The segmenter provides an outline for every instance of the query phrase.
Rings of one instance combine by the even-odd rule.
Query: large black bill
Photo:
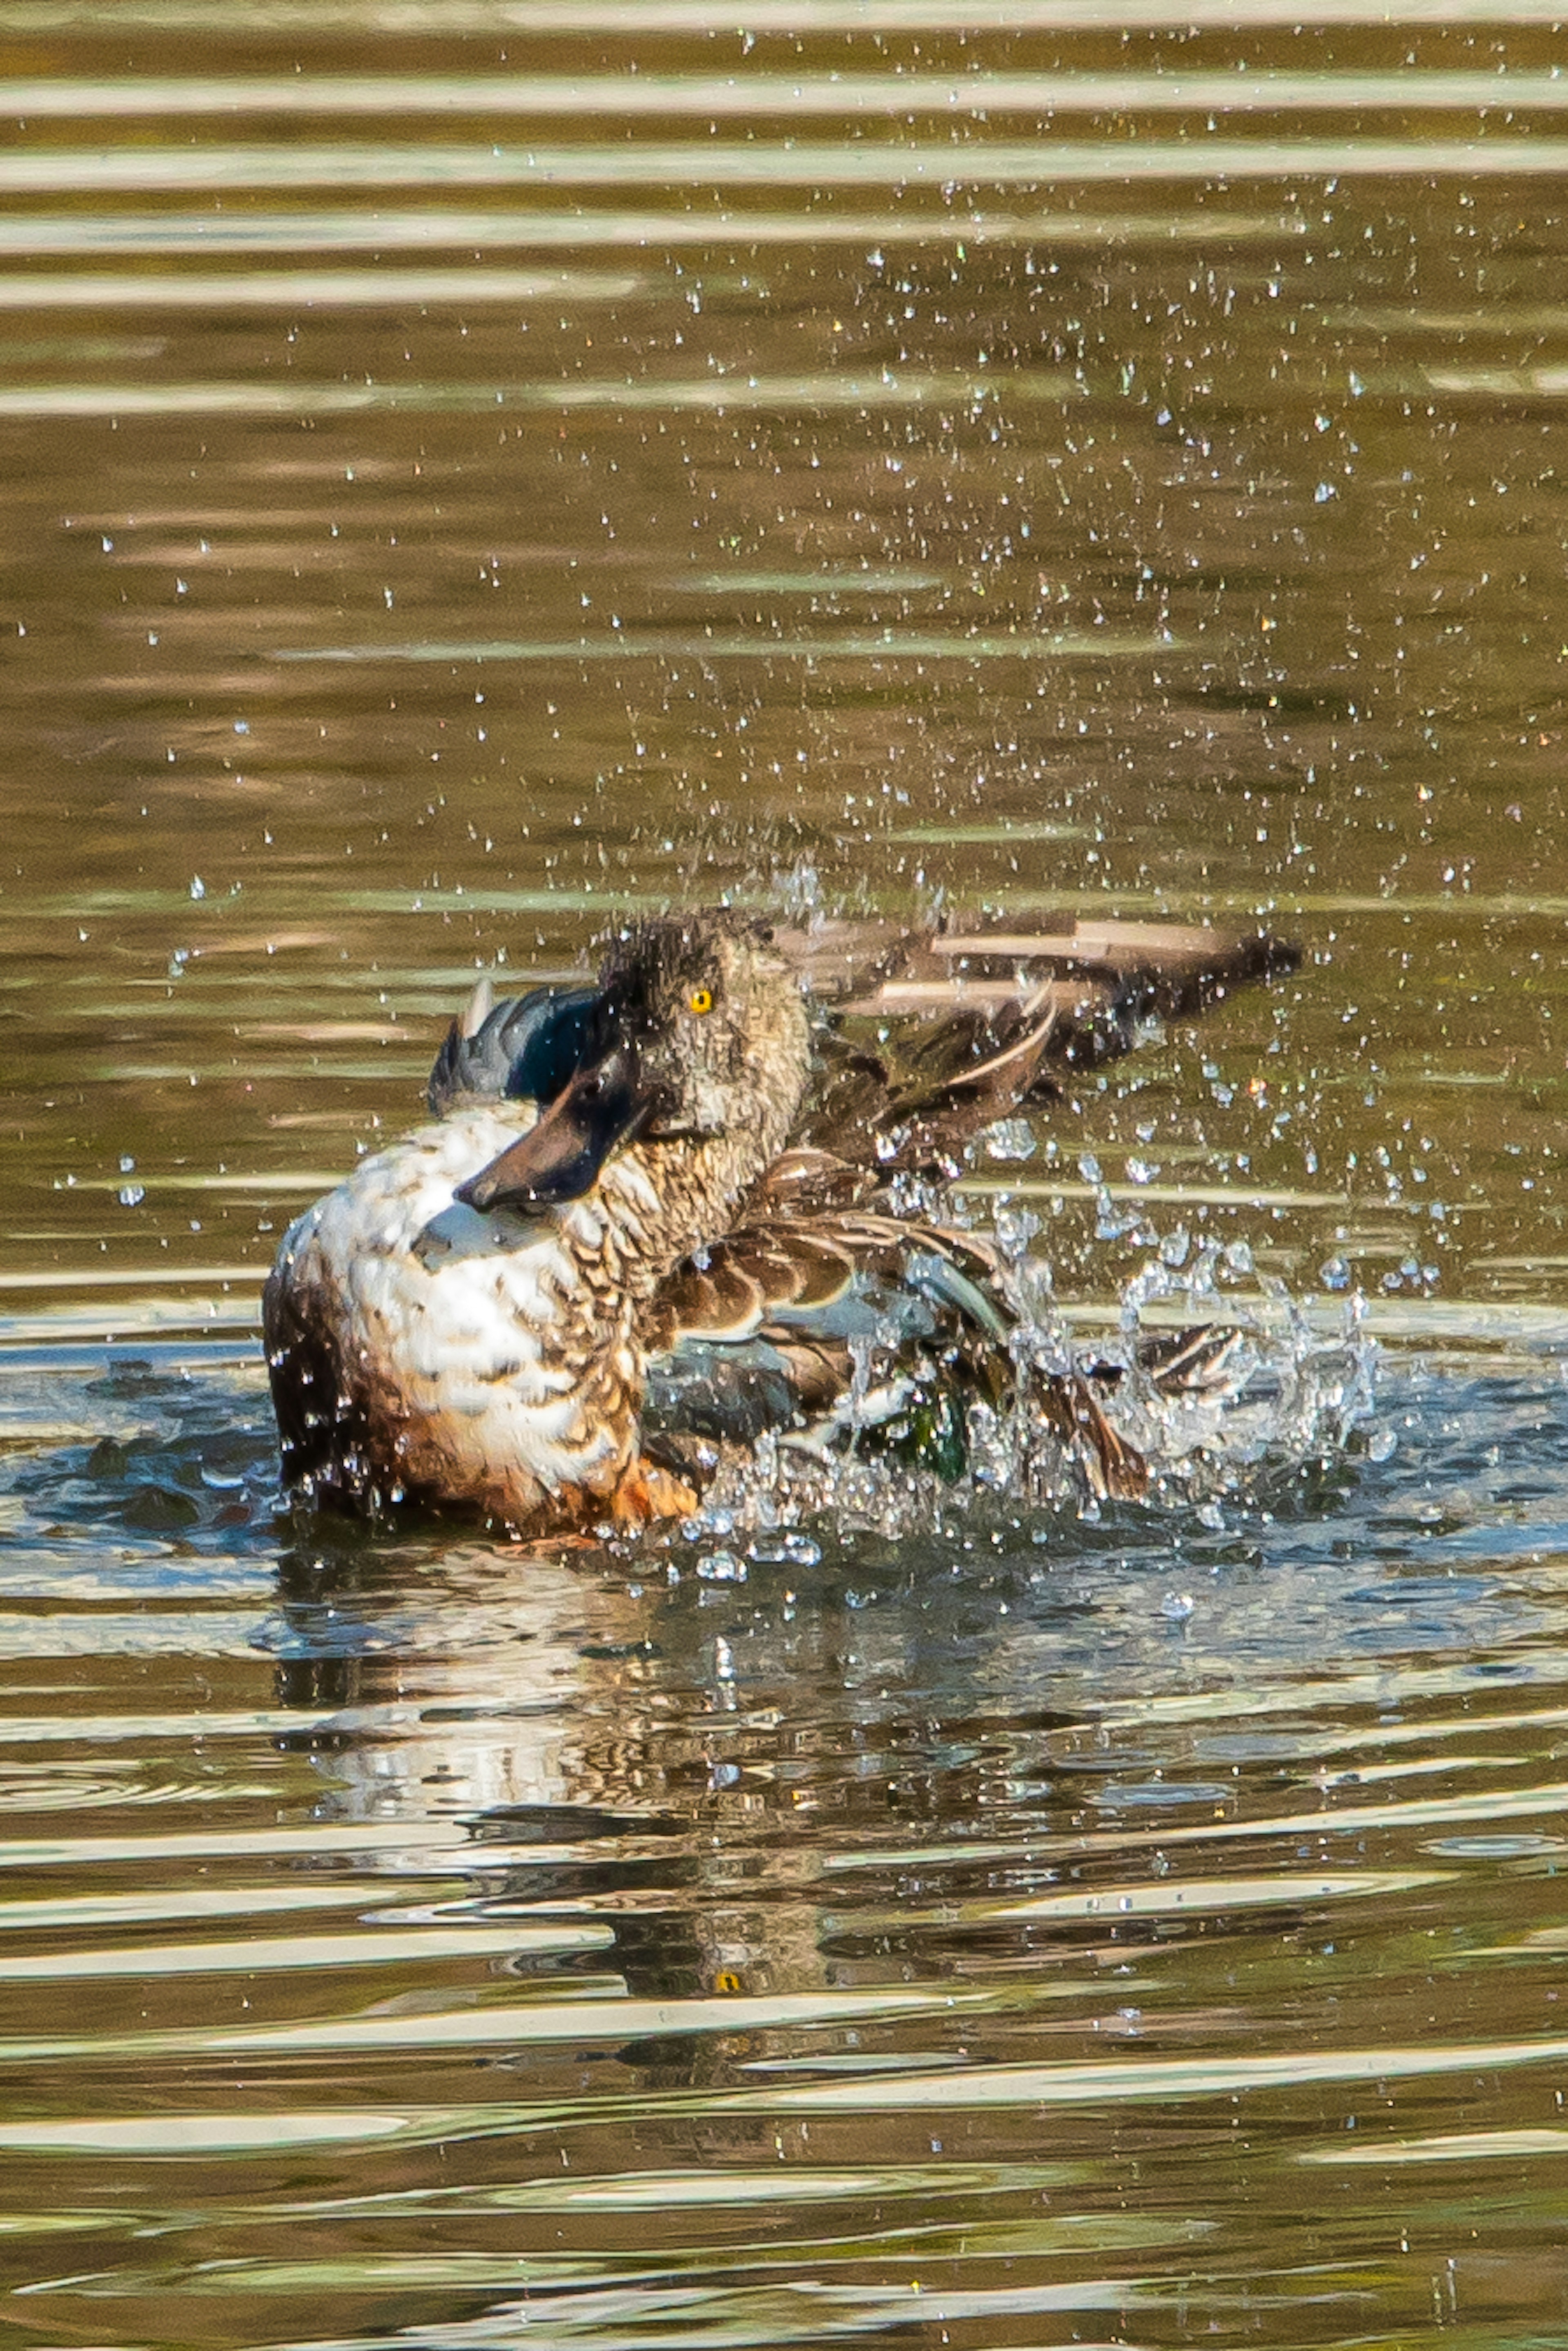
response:
[[[619,1045],[602,1059],[579,1072],[542,1113],[536,1125],[455,1191],[456,1199],[483,1212],[504,1207],[526,1212],[580,1198],[591,1188],[611,1153],[640,1135],[662,1106],[662,1096],[640,1083],[634,1053]]]

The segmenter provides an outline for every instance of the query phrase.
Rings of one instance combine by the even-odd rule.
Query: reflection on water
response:
[[[1563,908],[1564,89],[1555,0],[1193,1],[1112,12],[1098,0],[0,0],[2,651],[7,792],[0,960],[12,1068],[0,1137],[1,2258],[15,2326],[49,2343],[788,2345],[892,2333],[977,2350],[1083,2341],[1554,2340],[1562,2326],[1563,2015],[1568,1257],[1558,1202]],[[1094,1331],[1166,1253],[1228,1249],[1326,1347],[1357,1290],[1384,1355],[1348,1447],[1260,1447],[1218,1490],[1103,1512],[951,1495],[900,1539],[834,1515],[532,1556],[437,1520],[390,1535],[285,1510],[254,1326],[262,1271],[297,1208],[414,1111],[434,1041],[480,967],[569,973],[612,912],[720,894],[787,909],[1243,912],[1305,943],[1302,972],[1082,1084],[1015,1162],[977,1158],[969,1203],[1036,1215],[1063,1319]]]
[[[1567,1673],[1560,1635],[1565,1445],[1537,1356],[1389,1371],[1377,1425],[1393,1439],[1312,1491],[1236,1500],[1219,1521],[966,1516],[936,1542],[750,1541],[744,1582],[705,1577],[700,1541],[543,1558],[437,1529],[393,1538],[318,1520],[280,1527],[258,1382],[210,1366],[52,1374],[77,1426],[37,1432],[4,1479],[13,1613],[0,1617],[15,1711],[0,1976],[9,2008],[8,2205],[24,2273],[58,2331],[85,2339],[103,2302],[155,2340],[169,2294],[198,2294],[220,2340],[356,2340],[385,2323],[484,2334],[537,2321],[612,2341],[721,2312],[747,2340],[889,2325],[916,2294],[970,2331],[1145,2305],[1188,2328],[1277,2303],[1281,2332],[1340,2340],[1345,2314],[1313,2283],[1332,2260],[1352,2306],[1417,2307],[1427,2270],[1542,2307],[1524,2253],[1542,2219],[1515,2211],[1521,2161],[1548,2153],[1568,2039],[1552,2011]],[[1367,2137],[1398,2168],[1363,2192],[1312,2189],[1326,2169],[1367,2183]],[[1385,2178],[1395,2176],[1410,2250],[1389,2267]],[[1443,2204],[1423,2208],[1421,2165],[1442,2166]],[[277,2297],[317,2297],[303,2335]],[[1507,2219],[1487,2184],[1510,2162]]]

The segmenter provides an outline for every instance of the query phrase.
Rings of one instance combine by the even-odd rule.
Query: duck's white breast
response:
[[[481,1214],[455,1200],[454,1190],[536,1122],[535,1106],[519,1102],[460,1111],[361,1162],[343,1183],[295,1222],[279,1251],[279,1276],[306,1318],[327,1325],[350,1385],[362,1382],[410,1426],[438,1423],[440,1444],[458,1460],[493,1473],[516,1463],[550,1489],[574,1483],[616,1447],[611,1430],[585,1431],[572,1392],[573,1378],[548,1341],[569,1318],[567,1302],[582,1276],[563,1241],[563,1213],[580,1241],[596,1213],[581,1206],[523,1219],[506,1211]]]

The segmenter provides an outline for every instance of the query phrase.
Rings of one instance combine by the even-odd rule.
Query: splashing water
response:
[[[1247,1244],[1206,1241],[1187,1263],[1184,1233],[1173,1237],[1122,1289],[1117,1340],[1106,1352],[1120,1372],[1112,1409],[1116,1426],[1148,1459],[1161,1497],[1178,1505],[1243,1492],[1260,1469],[1277,1473],[1340,1455],[1372,1410],[1376,1347],[1364,1327],[1364,1301],[1357,1291],[1336,1302],[1332,1329],[1319,1329],[1279,1278],[1257,1274]],[[1161,1355],[1194,1330],[1228,1339],[1212,1377],[1203,1369],[1191,1384],[1161,1381]]]
[[[1117,1434],[1144,1456],[1152,1475],[1145,1508],[1211,1512],[1343,1455],[1372,1409],[1375,1355],[1359,1292],[1335,1302],[1333,1328],[1321,1329],[1277,1278],[1257,1274],[1247,1245],[1206,1241],[1194,1252],[1185,1231],[1154,1241],[1155,1254],[1122,1287],[1116,1331],[1096,1344],[1073,1332],[1054,1300],[1050,1266],[1029,1248],[1040,1229],[1032,1213],[1009,1207],[998,1211],[995,1228],[1016,1325],[1010,1338],[1014,1382],[998,1402],[943,1393],[940,1370],[879,1377],[871,1342],[854,1344],[852,1389],[838,1411],[807,1432],[768,1433],[745,1452],[726,1453],[688,1537],[706,1541],[744,1528],[766,1534],[821,1519],[893,1539],[932,1531],[954,1515],[985,1514],[1000,1505],[1098,1520],[1103,1508],[1041,1405],[1042,1383],[1085,1379]]]

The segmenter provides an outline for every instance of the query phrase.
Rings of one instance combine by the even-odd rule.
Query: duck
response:
[[[961,1454],[967,1401],[1019,1394],[1098,1498],[1139,1496],[1149,1470],[1105,1411],[1107,1373],[1040,1356],[1022,1343],[1023,1310],[997,1241],[961,1221],[948,1190],[975,1139],[998,1120],[1043,1109],[1080,1073],[1129,1051],[1155,1026],[1295,968],[1300,951],[1264,931],[1071,920],[1033,931],[819,922],[795,931],[726,905],[623,921],[608,935],[596,976],[497,1000],[486,979],[442,1041],[427,1087],[428,1121],[371,1156],[289,1226],[264,1290],[263,1332],[286,1486],[308,1501],[380,1516],[408,1507],[476,1514],[517,1540],[626,1532],[692,1516],[718,1460],[768,1434],[805,1445],[879,1441],[941,1463]],[[1204,1383],[1225,1349],[1203,1332],[1181,1334],[1150,1369],[1159,1381]]]

